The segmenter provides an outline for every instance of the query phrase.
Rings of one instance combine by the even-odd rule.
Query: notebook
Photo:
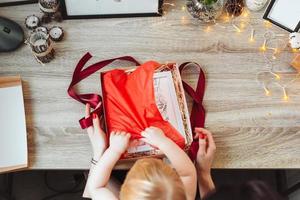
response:
[[[0,173],[2,173],[18,169],[27,167],[28,165],[27,137],[24,106],[21,78],[17,76],[11,77],[0,77]]]

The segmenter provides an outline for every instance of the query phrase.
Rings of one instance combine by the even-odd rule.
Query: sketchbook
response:
[[[26,127],[24,105],[22,86],[20,77],[15,76],[13,77],[0,77],[0,138],[0,173],[2,173],[18,169],[27,167],[28,165],[27,140]]]

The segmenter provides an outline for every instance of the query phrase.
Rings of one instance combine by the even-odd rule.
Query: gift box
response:
[[[169,64],[163,64],[157,67],[153,75],[153,85],[156,105],[161,115],[164,120],[169,122],[180,134],[184,139],[184,149],[188,150],[193,140],[191,126],[187,104],[184,90],[179,70],[177,65],[173,63]],[[156,156],[160,156],[163,154],[159,150],[145,143],[138,138],[138,143],[129,147],[127,151],[122,158],[125,159],[135,159],[139,157]],[[111,71],[102,71],[100,74],[100,82],[104,115],[106,133],[109,133],[110,131],[108,120],[114,120],[110,118],[111,112],[108,107],[111,104],[107,104],[109,92],[112,88],[109,83],[105,82],[105,75]],[[134,67],[124,71],[128,74],[132,73],[138,68]],[[108,84],[108,85],[106,89],[105,84]],[[128,95],[127,93],[122,95]],[[139,77],[141,78],[143,82],[143,78]],[[146,96],[146,90],[145,93]]]
[[[198,139],[194,139],[192,130],[198,127],[204,127],[205,119],[205,109],[202,103],[205,91],[205,75],[200,65],[194,62],[187,62],[183,63],[178,66],[174,63],[166,64],[160,64],[154,61],[149,61],[141,65],[137,60],[130,56],[124,56],[100,61],[85,67],[90,58],[92,57],[90,53],[86,53],[79,61],[74,70],[70,84],[67,91],[70,97],[83,104],[89,104],[93,109],[89,116],[82,117],[79,121],[81,128],[85,129],[93,125],[92,113],[104,117],[107,138],[109,138],[110,131],[114,130],[125,131],[131,134],[131,140],[138,139],[138,145],[129,147],[123,158],[128,159],[135,159],[139,157],[152,156],[161,156],[162,154],[157,149],[146,144],[141,141],[141,132],[148,127],[152,126],[160,128],[164,132],[166,136],[172,140],[181,148],[187,151],[191,159],[195,161],[199,146]],[[101,85],[100,93],[79,93],[76,85],[99,70],[103,70],[99,75]],[[182,80],[180,74],[188,67],[196,68],[200,71],[195,91],[189,84]],[[123,61],[130,62],[132,66],[137,66],[129,69],[120,67],[120,63],[111,70],[104,71],[108,65],[110,65],[115,61]],[[185,95],[189,95],[192,100],[191,116],[189,116]]]

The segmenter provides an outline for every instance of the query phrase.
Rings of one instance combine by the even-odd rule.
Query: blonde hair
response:
[[[169,166],[162,161],[158,159],[150,158],[146,158],[137,161],[128,173],[124,182],[121,188],[120,195],[120,200],[186,200],[186,196],[183,184],[178,174]]]

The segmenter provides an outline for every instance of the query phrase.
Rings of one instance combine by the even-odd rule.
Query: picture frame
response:
[[[13,6],[28,4],[38,3],[38,0],[1,0],[0,5],[0,7]]]
[[[282,0],[271,0],[264,14],[263,19],[267,20],[276,25],[290,32],[295,32],[299,31],[300,27],[300,1],[298,0],[288,0],[290,1]]]
[[[163,0],[101,0],[103,1],[95,0],[75,1],[73,0],[61,0],[61,10],[63,19],[80,19],[103,18],[111,18],[134,17],[141,17],[158,16],[162,16],[162,6]]]

